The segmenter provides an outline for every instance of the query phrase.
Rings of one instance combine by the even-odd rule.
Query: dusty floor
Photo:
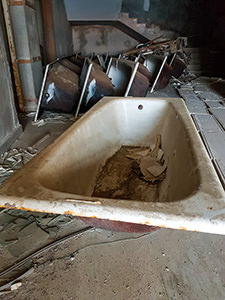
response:
[[[0,286],[27,271],[31,273],[28,277],[16,280],[21,286],[15,291],[0,291],[0,299],[9,300],[48,300],[75,299],[84,300],[94,299],[99,300],[124,299],[147,300],[151,299],[220,300],[225,299],[225,237],[223,236],[166,229],[161,229],[149,234],[120,233],[87,227],[83,222],[71,217],[10,210],[0,211]],[[43,126],[37,127],[32,126],[30,120],[26,119],[22,121],[26,128],[20,139],[15,143],[14,147],[26,148],[33,145],[47,134],[48,138],[38,145],[38,150],[42,149],[72,124],[71,120],[47,123]],[[223,100],[217,98],[210,101],[204,99],[204,104],[217,106],[216,114],[220,117],[220,122],[214,115],[210,115],[214,123],[204,123],[208,113],[201,113],[202,105],[193,105],[191,101],[187,103],[192,114],[193,119],[200,124],[199,131],[201,135],[212,135],[218,139],[221,148],[223,141],[224,129],[222,125],[223,118],[218,113],[223,107],[218,109],[218,105],[223,105]],[[223,151],[217,151],[217,139],[209,149],[215,149],[212,158],[213,162],[219,161],[219,166],[223,169]],[[210,98],[215,97],[215,91],[204,81],[197,89],[211,90]],[[176,92],[169,88],[157,94],[161,96],[177,96]],[[194,90],[182,89],[183,96],[189,99],[193,96]],[[22,263],[14,270],[8,268],[23,259]],[[215,126],[213,130],[204,124]],[[53,241],[59,241],[55,245]]]
[[[139,299],[144,300],[155,299],[220,300],[224,299],[225,291],[225,278],[224,274],[225,256],[225,238],[221,236],[162,229],[148,235],[137,238],[132,234],[124,234],[95,229],[67,242],[47,253],[38,261],[32,274],[26,279],[22,281],[22,286],[16,291],[0,296],[0,299],[9,300],[29,300],[38,299],[51,300],[55,299],[60,300],[77,299],[81,300],[98,299],[110,300],[115,299]]]

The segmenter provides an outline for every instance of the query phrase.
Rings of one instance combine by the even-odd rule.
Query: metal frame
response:
[[[166,62],[168,55],[165,55],[164,59],[159,70],[154,82],[150,91],[150,93],[153,93],[156,85],[158,81],[160,75]]]
[[[99,63],[103,70],[107,69],[106,68],[106,67],[103,57],[101,55],[97,55],[97,60],[98,58]]]
[[[137,71],[139,66],[139,62],[136,62],[136,63],[132,72],[129,82],[127,86],[127,88],[125,92],[124,97],[127,97],[131,88],[132,85]]]
[[[169,64],[171,67],[172,65],[172,64],[175,58],[177,53],[174,53],[170,63]]]
[[[111,57],[108,64],[106,72],[106,73],[108,76],[109,72],[112,62],[113,58]]]

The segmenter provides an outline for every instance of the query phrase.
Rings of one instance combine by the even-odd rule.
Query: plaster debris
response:
[[[151,146],[150,149],[148,149],[140,151],[133,150],[133,154],[127,155],[127,157],[138,161],[141,172],[144,177],[144,179],[151,182],[160,181],[164,179],[165,177],[165,173],[167,166],[167,160],[164,156],[164,152],[163,151],[160,147],[161,143],[161,137],[159,134],[156,138],[156,140],[155,145]]]
[[[21,282],[18,282],[11,285],[11,291],[15,291],[16,290],[23,285],[22,284]]]
[[[108,159],[103,167],[100,167],[95,186],[93,196],[98,197],[133,200],[148,201],[152,202],[157,201],[159,193],[158,194],[159,183],[166,177],[167,159],[161,147],[161,137],[159,134],[156,138],[155,144],[150,147],[136,147],[122,146],[119,151],[115,153],[112,157]]]
[[[60,113],[52,112],[48,111],[44,111],[42,115],[42,118],[37,121],[32,123],[33,126],[35,126],[39,127],[45,125],[49,123],[58,123],[56,124],[64,123],[68,123],[68,121],[74,121],[78,119],[79,118],[75,118],[72,114]]]
[[[24,165],[32,158],[37,154],[37,150],[32,147],[28,147],[27,149],[19,148],[17,148],[11,149],[7,151],[0,156],[0,184],[4,182],[9,176]]]

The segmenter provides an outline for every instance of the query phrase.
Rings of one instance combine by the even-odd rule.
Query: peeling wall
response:
[[[134,47],[138,42],[116,28],[111,26],[103,26],[99,25],[91,26],[86,26],[78,26],[80,27],[74,26],[73,30],[74,52],[81,52],[86,55],[94,52],[97,54],[108,53],[112,55],[122,51]]]
[[[206,0],[133,0],[107,0],[107,6],[106,1],[100,0],[93,1],[89,0],[64,0],[66,5],[68,18],[70,20],[117,20],[121,13],[128,13],[130,18],[137,18],[138,23],[145,23],[149,28],[153,30],[157,29],[157,32],[162,34],[167,38],[166,32],[172,33],[176,36],[180,35],[189,37],[189,44],[193,47],[211,47],[223,49],[225,48],[225,0]]]
[[[0,97],[0,153],[7,149],[10,145],[16,138],[21,131],[21,127],[19,124],[15,107],[11,76],[10,71],[7,55],[6,46],[3,31],[2,12],[0,7],[0,92],[1,90]]]

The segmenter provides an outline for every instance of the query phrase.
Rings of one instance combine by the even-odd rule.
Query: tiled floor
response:
[[[195,123],[201,137],[223,185],[225,188],[225,97],[225,81],[217,78],[212,78],[202,77],[195,80],[190,84],[184,85],[177,91],[184,100],[191,115]]]

